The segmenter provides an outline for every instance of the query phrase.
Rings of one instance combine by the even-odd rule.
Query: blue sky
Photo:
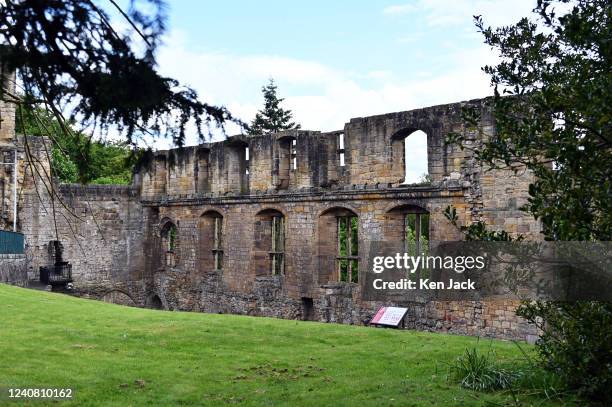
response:
[[[486,96],[491,93],[486,76],[479,70],[482,65],[495,62],[496,55],[483,44],[473,25],[472,15],[481,13],[487,22],[495,26],[514,23],[522,16],[529,15],[536,0],[446,0],[380,1],[339,0],[296,2],[269,0],[247,1],[172,0],[168,2],[170,22],[165,43],[159,53],[160,70],[195,88],[204,100],[226,106],[245,121],[250,121],[262,104],[261,87],[271,76],[277,81],[280,95],[286,98],[284,106],[294,111],[295,118],[304,128],[323,131],[341,129],[350,118],[410,109]],[[195,144],[198,140],[191,138],[188,144]],[[230,134],[239,131],[229,127]]]

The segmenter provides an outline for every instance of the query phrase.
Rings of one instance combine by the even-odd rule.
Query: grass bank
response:
[[[68,387],[74,389],[74,400],[60,404],[84,406],[201,405],[241,404],[246,405],[303,405],[308,406],[349,405],[476,405],[505,404],[511,400],[509,394],[472,392],[447,379],[448,364],[468,347],[487,349],[491,346],[500,360],[518,357],[520,351],[510,342],[481,340],[478,344],[476,338],[417,332],[239,316],[159,311],[125,307],[56,294],[23,289],[0,284],[0,387]],[[32,405],[59,405],[53,401]],[[16,405],[3,398],[0,403]]]

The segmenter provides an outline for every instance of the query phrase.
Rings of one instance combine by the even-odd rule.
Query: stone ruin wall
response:
[[[503,229],[538,239],[540,225],[518,209],[525,201],[530,175],[499,171],[484,171],[467,151],[443,143],[449,131],[466,132],[461,119],[461,107],[468,103],[483,110],[480,132],[492,134],[495,124],[482,99],[397,113],[351,119],[340,132],[288,131],[272,135],[252,137],[236,136],[221,142],[151,153],[135,175],[133,186],[89,186],[59,185],[57,189],[65,208],[54,199],[55,217],[51,215],[49,194],[33,194],[33,186],[41,181],[32,181],[20,204],[20,227],[26,235],[32,278],[40,266],[48,263],[48,244],[58,235],[63,245],[65,258],[73,264],[75,294],[130,305],[177,310],[230,313],[359,324],[370,319],[382,303],[362,300],[358,284],[339,281],[330,264],[335,244],[326,215],[336,210],[349,210],[358,216],[360,275],[365,272],[368,242],[397,236],[395,208],[417,207],[430,213],[430,240],[458,240],[462,235],[442,214],[447,205],[456,207],[461,225],[483,219],[492,229]],[[408,328],[507,338],[528,339],[535,331],[513,314],[517,302],[384,302],[409,307]],[[401,185],[404,175],[403,138],[419,128],[427,134],[429,184]],[[285,267],[283,275],[270,275],[261,228],[270,209],[282,214],[285,220]],[[213,270],[210,257],[210,213],[223,217],[223,270]],[[167,221],[177,225],[177,244],[172,265],[165,265],[162,231]],[[345,166],[339,165],[339,135],[343,133]],[[293,139],[298,168],[290,170]],[[475,145],[481,140],[478,132],[467,134]]]

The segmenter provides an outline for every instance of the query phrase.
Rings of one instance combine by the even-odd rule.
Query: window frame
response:
[[[223,217],[217,216],[213,216],[213,242],[211,251],[213,256],[213,270],[219,271],[223,269],[223,242],[222,238],[223,234]]]
[[[337,280],[340,282],[359,283],[359,277],[358,230],[358,217],[352,213],[347,215],[336,215],[337,231],[336,259],[336,264]],[[343,224],[346,231],[345,235],[344,248],[343,245],[341,231]],[[343,262],[346,262],[346,279],[343,279]],[[356,219],[354,231],[356,236],[353,236],[353,219]],[[353,243],[355,243],[355,253],[353,253]],[[344,249],[344,255],[342,255],[342,249]],[[354,265],[356,270],[352,269]]]
[[[293,138],[291,142],[290,147],[290,172],[295,172],[297,169],[297,139]]]
[[[346,166],[346,157],[345,140],[344,133],[339,133],[337,137],[338,137],[337,144],[338,142],[338,147],[336,153],[337,153],[338,163],[338,167],[342,168],[343,170]]]
[[[403,213],[404,225],[403,231],[404,251],[411,256],[429,256],[430,228],[430,215],[428,212],[414,211]],[[429,271],[426,267],[421,267],[414,273],[410,273],[408,277],[411,278],[425,278],[429,276]],[[409,220],[411,216],[414,216],[414,251],[409,246],[411,243],[408,238],[412,220]],[[424,220],[426,219],[427,234],[423,234]],[[425,238],[425,245],[423,245],[423,238]]]
[[[280,214],[271,216],[271,250],[268,252],[270,257],[270,271],[271,275],[284,275],[285,261],[285,227],[284,216]]]
[[[167,221],[164,225],[161,230],[160,236],[162,241],[162,248],[164,256],[164,266],[173,268],[177,266],[178,262],[178,257],[177,253],[179,246],[179,235],[178,226],[171,221]]]

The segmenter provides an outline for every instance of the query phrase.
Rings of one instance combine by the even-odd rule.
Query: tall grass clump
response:
[[[451,365],[450,370],[453,377],[460,382],[461,386],[468,389],[482,391],[487,391],[508,389],[519,376],[519,374],[510,370],[502,368],[495,363],[494,356],[490,349],[486,354],[479,352],[476,348],[468,349],[466,348],[464,354],[458,357]]]

